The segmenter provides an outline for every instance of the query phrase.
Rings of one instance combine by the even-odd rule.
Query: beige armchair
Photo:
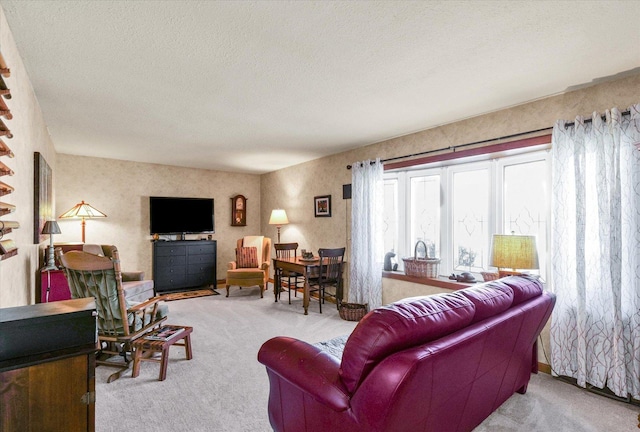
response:
[[[271,248],[271,239],[267,237],[257,236],[248,236],[237,240],[236,256],[236,260],[228,263],[227,267],[226,284],[226,297],[228,297],[230,286],[246,287],[259,286],[261,299],[263,294],[268,285]],[[256,250],[251,250],[254,246]]]

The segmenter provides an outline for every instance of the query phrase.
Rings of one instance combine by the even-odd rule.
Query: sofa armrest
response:
[[[144,280],[144,272],[142,271],[134,271],[132,272],[122,272],[122,280],[123,282],[134,281],[140,281]]]
[[[234,260],[233,262],[228,262],[227,266],[227,270],[235,270],[237,268],[237,264]]]
[[[258,352],[258,361],[263,364],[271,371],[309,395],[317,401],[336,411],[343,411],[349,408],[350,398],[339,376],[339,363],[335,358],[323,352],[319,349],[305,342],[290,337],[275,337],[264,343]]]
[[[262,263],[260,267],[263,271],[268,271],[270,264],[270,263],[266,261]]]

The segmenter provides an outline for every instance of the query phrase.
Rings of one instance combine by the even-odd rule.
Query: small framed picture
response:
[[[331,195],[327,195],[325,196],[318,196],[314,197],[314,205],[315,217],[331,217]]]

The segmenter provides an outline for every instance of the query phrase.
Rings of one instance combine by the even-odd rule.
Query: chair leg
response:
[[[229,285],[226,285],[226,297],[229,297],[229,293],[230,287]]]
[[[100,365],[118,368],[118,370],[109,376],[107,380],[108,384],[120,378],[121,374],[129,369],[133,360],[127,357],[127,352],[128,346],[122,346],[116,342],[107,342],[104,348],[101,343],[101,349],[98,354],[96,360],[96,365]],[[123,362],[108,361],[111,357],[121,357]]]

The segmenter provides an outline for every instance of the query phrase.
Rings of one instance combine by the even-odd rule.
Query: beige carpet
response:
[[[264,367],[256,360],[258,350],[264,341],[278,335],[286,335],[314,343],[349,333],[357,323],[341,320],[334,306],[323,307],[323,314],[319,315],[317,302],[312,302],[308,316],[303,315],[301,298],[292,298],[292,306],[285,300],[276,304],[269,290],[261,300],[257,287],[240,289],[232,287],[229,298],[222,296],[201,297],[168,303],[170,313],[168,323],[192,326],[193,360],[185,361],[183,348],[172,347],[166,381],[158,381],[159,364],[142,363],[140,377],[132,378],[129,373],[111,384],[105,384],[112,368],[98,367],[96,371],[96,431],[146,430],[164,432],[200,431],[231,432],[266,432],[271,430],[267,414],[268,380]],[[612,432],[637,431],[639,408],[595,395],[554,379],[544,373],[534,376],[525,395],[515,394],[477,428],[474,432],[536,432],[559,431]]]

